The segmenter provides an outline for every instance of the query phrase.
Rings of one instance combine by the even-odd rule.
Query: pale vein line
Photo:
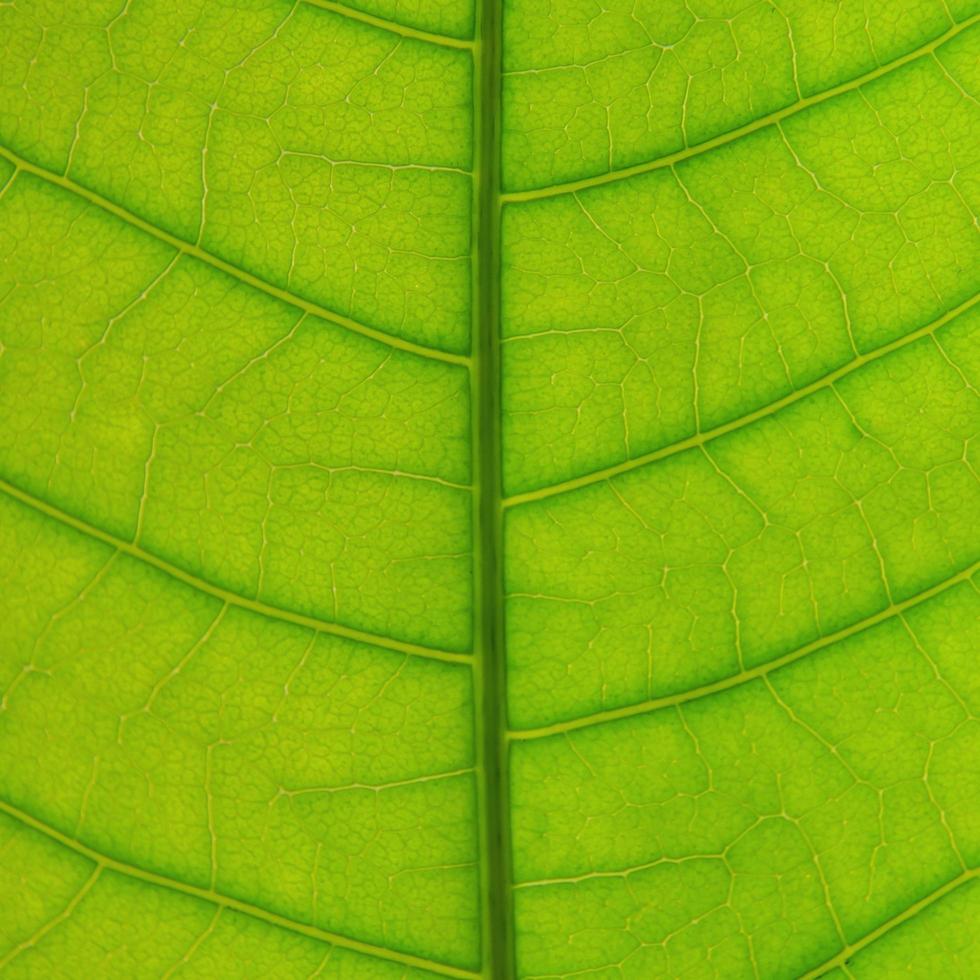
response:
[[[185,254],[218,270],[293,307],[390,347],[430,359],[461,366],[469,365],[469,357],[425,346],[366,325],[299,296],[270,282],[154,225],[120,205],[72,180],[28,161],[4,146],[0,146],[0,158],[12,163],[20,172],[29,173],[79,197]]]
[[[300,0],[308,5],[332,12],[347,19],[367,24],[409,38],[441,46],[462,50],[472,50],[474,42],[468,39],[463,39],[415,28],[393,21],[385,19],[332,0]]]
[[[378,958],[396,962],[404,966],[427,970],[462,980],[478,980],[478,973],[408,953],[388,949],[301,922],[213,890],[206,889],[129,864],[97,851],[74,839],[28,813],[0,799],[0,811],[30,828],[94,862],[100,868],[105,868],[149,884],[179,892],[209,903],[236,911],[278,927],[327,943]]]
[[[48,934],[69,917],[97,882],[103,870],[103,864],[99,862],[92,873],[62,911],[42,925],[34,934],[11,949],[0,961],[0,970],[5,969],[15,958],[28,949],[34,947]]]
[[[522,881],[515,884],[513,890],[520,890],[574,884],[603,879],[626,879],[635,874],[665,865],[679,865],[691,862],[716,860],[720,861],[725,859],[725,852],[710,854],[694,854],[677,857],[666,856],[628,867],[605,870],[586,871],[580,874]]]
[[[732,130],[651,161],[586,178],[544,187],[502,194],[502,199],[506,204],[550,198],[571,192],[614,183],[635,176],[667,168],[675,164],[720,147],[793,116],[809,108],[856,89],[901,67],[932,53],[938,48],[980,22],[980,14],[976,14],[924,45],[853,79],[793,103]]]
[[[200,948],[213,933],[225,907],[218,904],[207,927],[191,944],[179,960],[174,963],[162,976],[160,980],[169,980],[178,970],[183,968],[190,961]]]
[[[548,498],[595,484],[696,447],[704,445],[762,419],[769,417],[819,391],[828,388],[868,364],[906,347],[924,337],[932,335],[953,320],[980,304],[979,293],[944,314],[938,319],[886,344],[871,350],[807,385],[754,411],[708,430],[642,455],[565,481],[507,497],[502,503],[505,508]]]
[[[133,558],[150,565],[171,577],[227,603],[269,618],[289,622],[309,629],[401,653],[450,663],[471,665],[470,655],[436,649],[370,633],[336,623],[332,623],[245,597],[204,580],[139,547],[71,515],[0,478],[0,491],[39,512],[92,538],[96,539]]]
[[[838,967],[842,967],[845,962],[895,928],[903,924],[922,911],[976,877],[980,874],[980,869],[974,868],[966,871],[883,923],[860,939],[846,947],[833,957],[814,969],[804,974],[799,980],[815,980]]]
[[[356,782],[335,786],[318,786],[289,789],[281,786],[274,800],[280,797],[290,798],[304,795],[329,794],[359,791],[382,793],[390,789],[407,787],[422,784],[454,779],[473,774],[475,770],[470,767],[455,770],[399,779],[381,783],[368,783]]]
[[[696,700],[740,686],[748,682],[768,675],[809,655],[896,617],[971,578],[980,568],[978,561],[948,578],[900,602],[892,604],[874,614],[824,637],[819,638],[785,655],[714,682],[676,694],[647,700],[633,704],[535,728],[508,731],[508,738],[512,740],[529,740],[569,732],[647,713]]]
[[[283,471],[309,468],[330,474],[345,473],[356,473],[377,475],[435,484],[456,490],[472,491],[472,485],[457,482],[433,475],[423,474],[397,469],[390,469],[352,464],[336,466],[329,466],[317,463],[300,462],[302,463],[276,465],[275,469]]]

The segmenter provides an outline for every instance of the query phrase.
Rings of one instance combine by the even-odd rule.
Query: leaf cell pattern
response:
[[[980,9],[975,0],[606,0],[94,0],[14,0],[0,8],[0,973],[13,977],[650,978],[879,978],[980,976],[980,680],[980,484],[976,448],[980,422]]]

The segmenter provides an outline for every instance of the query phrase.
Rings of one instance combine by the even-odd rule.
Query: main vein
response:
[[[493,980],[510,980],[515,971],[511,909],[511,887],[506,722],[506,688],[503,619],[502,540],[502,501],[500,373],[500,160],[501,12],[499,0],[481,0],[475,69],[476,79],[474,210],[476,221],[474,240],[474,355],[472,359],[474,467],[478,490],[475,496],[476,545],[475,580],[478,719],[478,742],[484,857],[484,963]]]

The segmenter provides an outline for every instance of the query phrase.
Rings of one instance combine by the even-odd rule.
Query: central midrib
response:
[[[483,940],[485,969],[493,980],[510,980],[515,974],[512,923],[506,723],[506,688],[502,596],[502,511],[499,312],[500,308],[500,172],[501,0],[480,0],[477,44],[475,50],[474,149],[474,338],[471,370],[475,484],[475,636],[478,751],[481,771],[480,792],[483,857]]]

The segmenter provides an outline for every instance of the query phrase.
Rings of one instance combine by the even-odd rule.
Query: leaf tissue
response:
[[[946,0],[7,0],[0,8],[0,968],[3,978],[167,978],[878,980],[980,977],[980,304],[980,1]]]

